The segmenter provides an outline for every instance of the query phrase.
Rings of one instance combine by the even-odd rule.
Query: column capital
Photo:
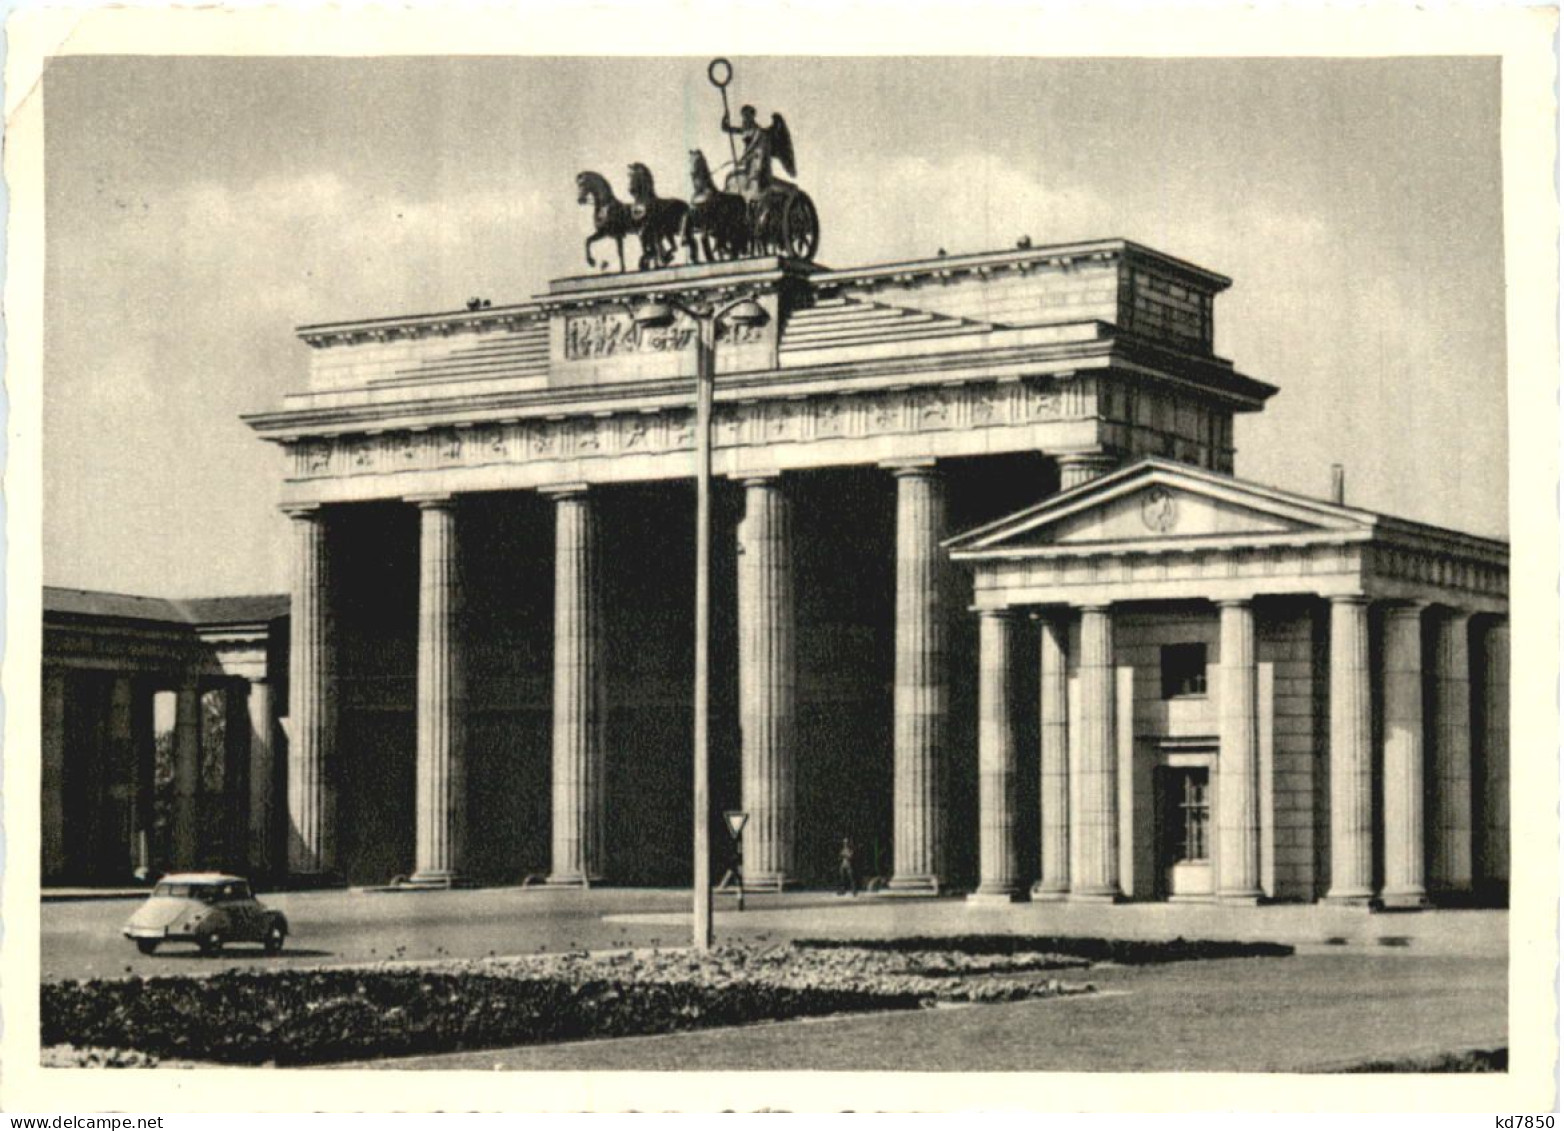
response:
[[[1353,593],[1349,594],[1332,594],[1328,599],[1332,605],[1347,605],[1366,606],[1371,603],[1371,598],[1368,594],[1360,593]]]
[[[587,494],[591,486],[584,481],[567,483],[547,485],[539,488],[539,494],[556,501],[561,499],[579,497]]]
[[[1111,613],[1113,606],[1112,602],[1098,602],[1081,604],[1070,606],[1078,613],[1097,613],[1106,614]]]
[[[279,511],[291,519],[298,521],[311,521],[318,520],[322,514],[322,504],[312,502],[310,503],[286,503],[279,506]]]
[[[442,509],[453,509],[457,503],[457,497],[451,493],[428,493],[403,496],[405,502],[415,505],[421,510]]]
[[[1427,609],[1431,607],[1430,602],[1416,599],[1398,599],[1378,603],[1381,610],[1387,617],[1409,618],[1420,618]]]
[[[933,478],[942,476],[942,472],[933,458],[927,459],[884,460],[878,464],[880,468],[891,471],[895,478],[914,477]]]
[[[1029,610],[1021,607],[1011,606],[1001,606],[999,607],[980,607],[975,610],[981,619],[1021,621],[1027,618]]]
[[[1253,595],[1239,598],[1222,598],[1213,600],[1213,604],[1220,609],[1231,608],[1252,608],[1254,601]]]
[[[757,485],[779,485],[784,473],[777,469],[764,469],[762,470],[751,470],[727,474],[727,478],[744,486]]]

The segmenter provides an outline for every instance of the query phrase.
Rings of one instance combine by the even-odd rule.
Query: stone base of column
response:
[[[560,873],[547,876],[543,885],[550,888],[589,889],[598,881],[581,873]]]
[[[416,873],[404,880],[397,883],[398,887],[429,889],[449,889],[460,885],[459,875],[453,871],[443,870],[431,870]]]
[[[1256,891],[1254,892],[1219,892],[1216,897],[1216,901],[1219,905],[1228,906],[1258,906],[1264,898],[1262,892]]]
[[[906,875],[893,877],[882,890],[880,894],[899,896],[935,896],[941,893],[939,877],[932,875]]]
[[[974,892],[968,895],[965,901],[968,906],[978,907],[995,906],[1006,906],[1023,901],[1023,897],[1020,891],[1012,888],[998,888],[985,890],[981,887]]]
[[[1418,910],[1428,908],[1430,904],[1427,894],[1422,888],[1395,891],[1387,890],[1382,892],[1378,901],[1380,906],[1387,910]]]
[[[1069,892],[1066,897],[1067,901],[1073,903],[1100,904],[1114,904],[1122,901],[1124,897],[1122,893],[1116,890],[1110,891],[1093,891],[1084,890]]]
[[[1068,889],[1060,888],[1043,889],[1041,882],[1034,884],[1030,890],[1030,899],[1034,902],[1062,902],[1068,900],[1070,894]]]
[[[743,875],[743,887],[746,893],[780,893],[790,888],[795,888],[799,885],[797,879],[781,873],[747,875]]]
[[[1368,907],[1374,900],[1374,894],[1367,890],[1349,890],[1345,891],[1332,891],[1327,894],[1324,901],[1328,905],[1344,907]]]

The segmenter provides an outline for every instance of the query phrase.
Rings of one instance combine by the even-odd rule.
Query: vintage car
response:
[[[216,873],[167,874],[158,881],[149,899],[136,911],[122,930],[143,954],[153,954],[161,943],[172,941],[194,941],[205,953],[215,953],[229,942],[260,942],[269,954],[281,950],[289,928],[283,913],[265,908],[253,897],[248,881],[241,877]]]

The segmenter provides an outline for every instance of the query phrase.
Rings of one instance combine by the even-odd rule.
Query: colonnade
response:
[[[1508,876],[1508,627],[1503,620],[1415,602],[1384,602],[1378,679],[1372,667],[1370,601],[1361,595],[1330,598],[1328,759],[1330,864],[1327,901],[1416,908],[1434,896],[1460,898],[1474,890],[1474,853],[1490,875]],[[1018,720],[1015,716],[1014,657],[1035,631],[1039,657],[1041,875],[1032,892],[1036,898],[1108,902],[1128,895],[1119,875],[1121,818],[1112,607],[1090,604],[1069,610],[984,609],[980,614],[980,898],[1008,900],[1022,895],[1014,836]],[[1215,682],[1219,699],[1215,852],[1218,902],[1252,905],[1261,899],[1261,808],[1274,803],[1260,790],[1258,683],[1255,614],[1252,600],[1217,601],[1221,645]],[[1070,617],[1078,620],[1077,711],[1069,712],[1067,652]],[[1375,832],[1375,762],[1383,767],[1382,828]],[[1471,696],[1480,696],[1480,733],[1471,730]],[[1376,682],[1384,721],[1377,736],[1373,724]],[[1474,804],[1473,766],[1482,769],[1481,804]],[[1471,664],[1468,640],[1477,640],[1481,662]],[[1425,683],[1433,702],[1423,704]]]
[[[742,476],[746,512],[738,532],[738,677],[746,886],[779,889],[796,878],[797,674],[792,507],[784,477],[775,473]],[[894,891],[937,892],[943,873],[944,800],[950,691],[947,622],[951,612],[950,567],[939,548],[946,531],[945,479],[932,460],[885,465],[897,493],[894,708]],[[605,877],[604,727],[606,707],[595,491],[581,483],[547,490],[556,514],[550,884],[582,887]],[[445,885],[462,875],[465,798],[461,636],[460,499],[446,495],[407,499],[420,509],[415,867],[411,882]],[[335,646],[326,516],[319,506],[285,507],[293,520],[294,554],[288,791],[290,870],[299,878],[332,876],[337,867],[334,822]]]
[[[219,864],[269,874],[277,863],[273,688],[266,679],[46,667],[42,676],[41,755],[41,868],[46,881],[62,879],[127,881],[136,869],[165,870]],[[154,698],[164,692],[173,695],[172,781],[168,783],[167,831],[161,841],[155,834]],[[225,696],[224,787],[215,797],[203,785],[202,695],[218,690]],[[221,843],[208,843],[202,825],[219,828]]]

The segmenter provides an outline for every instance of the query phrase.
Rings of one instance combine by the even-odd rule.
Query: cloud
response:
[[[819,189],[809,186],[822,205],[824,257],[835,266],[930,255],[941,246],[953,254],[1011,247],[1024,234],[1041,243],[1106,234],[1111,208],[1104,197],[1076,185],[1048,185],[1036,174],[992,154],[970,153],[939,162],[922,156],[904,156],[870,169],[852,164],[818,179]],[[882,217],[897,217],[893,225],[870,221]]]

